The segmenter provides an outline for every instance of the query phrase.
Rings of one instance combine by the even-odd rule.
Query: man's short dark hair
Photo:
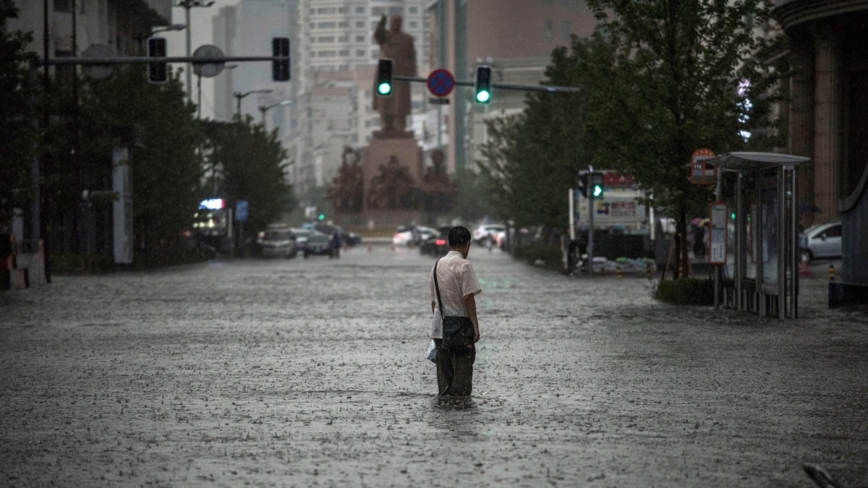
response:
[[[451,228],[448,234],[449,247],[454,248],[463,246],[471,240],[471,236],[470,231],[466,228],[462,226],[458,226]]]

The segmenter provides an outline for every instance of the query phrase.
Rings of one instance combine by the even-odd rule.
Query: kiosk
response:
[[[796,169],[799,163],[806,162],[809,158],[777,153],[735,152],[707,161],[718,167],[717,199],[726,203],[726,262],[714,276],[721,293],[715,295],[715,305],[755,313],[762,316],[795,319],[798,315],[797,301],[799,286],[798,204],[796,196]]]

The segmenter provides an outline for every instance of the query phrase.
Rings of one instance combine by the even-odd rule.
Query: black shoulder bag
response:
[[[437,266],[439,260],[435,264],[433,272],[435,288],[439,307],[441,313],[443,336],[441,347],[447,351],[453,353],[466,353],[473,349],[475,333],[472,322],[469,317],[453,316],[444,316],[444,315],[437,277]]]

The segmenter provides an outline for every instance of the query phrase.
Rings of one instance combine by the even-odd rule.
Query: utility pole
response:
[[[39,190],[40,203],[38,236],[43,242],[43,249],[46,283],[51,284],[49,228],[48,224],[49,218],[48,212],[49,208],[49,193],[47,188],[49,168],[48,155],[48,138],[49,114],[48,102],[50,91],[50,76],[48,66],[46,64],[43,75],[44,90],[43,113],[43,149]],[[43,45],[44,53],[43,59],[47,62],[49,61],[49,0],[44,0],[44,41]]]
[[[185,9],[186,31],[186,56],[187,58],[191,57],[191,30],[192,32],[191,15],[190,10],[194,7],[209,7],[213,5],[215,1],[191,0],[181,0],[174,6],[180,7]],[[192,79],[191,66],[188,62],[185,69],[186,73],[186,84],[188,97],[188,101],[192,102]]]

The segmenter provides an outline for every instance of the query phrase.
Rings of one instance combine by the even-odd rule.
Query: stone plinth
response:
[[[364,182],[363,188],[364,202],[363,208],[366,213],[368,209],[368,198],[372,179],[379,174],[381,165],[385,166],[394,155],[402,166],[408,167],[410,173],[418,186],[421,180],[424,164],[421,148],[413,137],[397,137],[385,138],[376,133],[366,150],[361,162]]]

